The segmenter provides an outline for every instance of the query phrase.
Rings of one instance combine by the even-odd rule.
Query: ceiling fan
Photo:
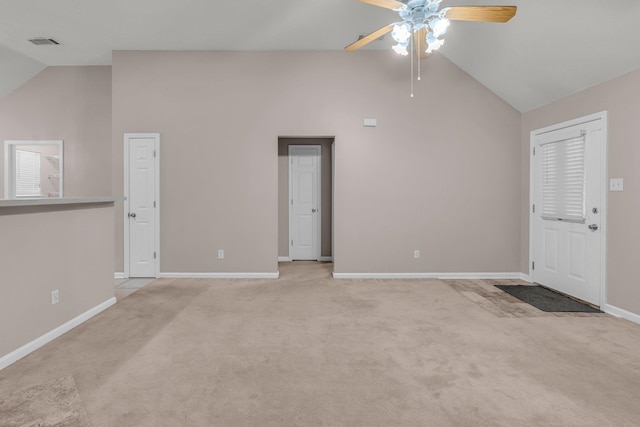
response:
[[[395,10],[400,17],[400,21],[385,26],[365,36],[353,43],[345,47],[345,51],[354,51],[391,32],[393,38],[397,44],[392,49],[402,55],[408,55],[409,51],[415,48],[416,56],[420,59],[426,59],[445,42],[440,38],[446,32],[451,20],[468,21],[493,22],[503,23],[509,21],[516,13],[517,6],[458,6],[446,7],[439,10],[442,0],[357,0],[362,2],[389,9]]]

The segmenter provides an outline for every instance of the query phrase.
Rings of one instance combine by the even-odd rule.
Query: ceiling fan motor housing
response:
[[[420,30],[426,26],[427,20],[433,16],[436,16],[441,0],[409,0],[404,7],[398,10],[398,13],[403,22],[410,23],[414,31]]]

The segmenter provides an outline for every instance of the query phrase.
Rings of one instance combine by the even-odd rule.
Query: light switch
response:
[[[617,178],[613,179],[610,179],[610,191],[614,192],[615,191],[623,191],[623,179],[621,178]]]
[[[377,119],[373,118],[365,118],[364,121],[364,127],[376,127],[377,125]]]

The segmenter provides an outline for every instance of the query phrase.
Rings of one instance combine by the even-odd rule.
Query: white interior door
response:
[[[125,138],[125,143],[128,147],[128,156],[129,164],[127,200],[125,216],[125,220],[128,225],[128,235],[129,277],[156,277],[158,271],[157,266],[158,257],[157,250],[157,157],[159,137],[157,134],[147,135],[128,134]]]
[[[532,132],[532,168],[533,174],[532,239],[533,253],[532,275],[535,282],[596,305],[601,306],[604,281],[603,277],[604,241],[603,236],[605,207],[604,190],[606,163],[606,116],[580,123]]]
[[[290,246],[289,257],[293,260],[317,260],[320,255],[320,162],[321,146],[297,146],[289,145],[290,204],[289,227]]]

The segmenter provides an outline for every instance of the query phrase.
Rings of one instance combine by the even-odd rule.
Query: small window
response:
[[[560,220],[572,222],[585,223],[585,135],[574,138],[542,144],[542,198],[543,206],[541,217],[548,220]]]
[[[16,197],[38,197],[42,196],[41,189],[41,153],[20,150],[16,149],[15,153],[16,155],[15,167],[16,185],[15,189],[16,193]]]
[[[4,198],[7,199],[36,197],[57,198],[63,197],[64,164],[63,159],[63,140],[24,140],[16,141],[6,140],[4,144]]]

